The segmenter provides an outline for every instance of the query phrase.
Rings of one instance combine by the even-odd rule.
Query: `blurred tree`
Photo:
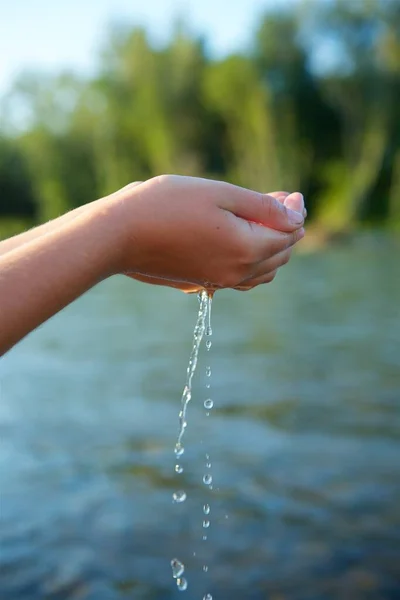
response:
[[[183,21],[178,21],[168,44],[160,48],[151,43],[145,31],[122,23],[113,26],[100,58],[98,73],[87,82],[68,72],[55,77],[29,73],[22,74],[0,105],[0,216],[15,214],[43,221],[131,182],[165,172],[215,177],[265,191],[279,188],[305,191],[311,216],[315,213],[318,223],[327,229],[342,229],[360,222],[385,222],[400,226],[400,6],[399,0],[367,0],[360,2],[310,0],[300,4],[296,10],[266,13],[259,23],[249,52],[234,53],[218,61],[209,56],[204,40],[192,36]]]

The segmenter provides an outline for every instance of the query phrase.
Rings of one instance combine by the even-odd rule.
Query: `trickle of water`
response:
[[[173,502],[177,503],[181,503],[185,501],[187,497],[187,495],[185,491],[181,490],[180,491],[174,492],[172,498],[173,498]]]
[[[181,399],[181,410],[179,414],[179,431],[177,441],[175,447],[175,454],[178,458],[184,453],[184,449],[182,441],[187,424],[186,420],[187,406],[191,399],[192,389],[192,380],[196,369],[200,345],[206,328],[206,318],[209,305],[209,295],[204,289],[198,296],[200,305],[196,324],[194,329],[192,350],[189,359],[189,363],[187,369],[187,376]]]
[[[177,458],[181,457],[184,453],[184,449],[182,445],[177,443],[174,451]]]
[[[174,450],[176,458],[179,459],[184,453],[183,437],[187,426],[187,408],[192,396],[192,380],[196,369],[201,342],[206,330],[210,336],[211,329],[209,312],[211,307],[211,300],[209,294],[205,290],[198,294],[199,305],[200,304],[196,323],[194,331],[192,348],[187,369],[186,380],[181,399],[181,408],[179,412],[179,428],[177,440]],[[184,565],[177,559],[172,559],[171,564],[174,579],[176,579],[177,588],[181,591],[187,590],[188,585],[187,580],[182,576],[184,572]],[[175,503],[181,503],[186,500],[187,496],[185,491],[182,490],[174,492],[172,498]],[[175,466],[175,471],[178,475],[183,473],[183,467],[178,462]],[[209,314],[208,323],[206,328],[206,321],[207,313]],[[207,350],[211,345],[209,343]]]
[[[207,515],[209,514],[211,509],[209,504],[204,504],[203,509],[204,514]]]
[[[178,578],[177,581],[177,586],[180,591],[184,591],[187,589],[188,585],[187,580],[184,578]]]
[[[212,483],[212,475],[208,474],[207,474],[203,476],[203,480],[204,484],[209,485]]]
[[[203,523],[203,528],[208,528],[210,525],[210,521],[208,520],[204,520]]]
[[[214,405],[213,400],[209,398],[204,401],[204,407],[208,410],[212,409]]]
[[[171,560],[171,565],[173,577],[175,579],[180,578],[183,573],[184,573],[184,565],[177,558],[173,558],[175,559]]]

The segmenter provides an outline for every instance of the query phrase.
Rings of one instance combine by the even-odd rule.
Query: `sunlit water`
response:
[[[250,293],[218,292],[213,308],[213,341],[208,364],[206,346],[193,385],[181,475],[177,477],[172,460],[182,378],[187,365],[189,338],[198,304],[195,298],[117,277],[94,289],[21,343],[1,360],[0,441],[0,600],[198,600],[210,593],[216,600],[398,600],[400,552],[400,413],[400,319],[399,244],[379,236],[293,259],[272,284]],[[183,560],[190,585],[183,594],[171,581],[171,558]],[[205,453],[209,453],[214,486],[211,499],[202,477],[208,472]],[[170,496],[181,489],[188,495],[184,503],[173,503]],[[210,395],[206,397],[206,365],[212,366]],[[203,404],[209,396],[215,404],[208,418]],[[208,516],[202,510],[207,503],[211,509]],[[211,521],[210,527],[202,528],[205,518]],[[201,542],[205,530],[209,540]]]
[[[181,400],[181,406],[179,414],[179,428],[178,437],[174,451],[176,458],[180,459],[184,453],[183,437],[187,426],[187,412],[189,403],[192,398],[192,381],[196,371],[200,346],[205,330],[208,337],[212,335],[211,324],[211,306],[212,298],[205,289],[198,294],[199,308],[197,319],[194,331],[192,348],[187,369],[187,376]],[[183,577],[185,569],[185,564],[174,558],[171,562],[172,573],[173,577],[176,581],[177,588],[181,591],[185,591],[188,586],[187,578]],[[186,499],[188,494],[183,490],[173,493],[172,498],[175,503],[183,503]],[[184,470],[181,464],[175,464],[175,471],[178,475],[182,474]],[[204,520],[203,527],[208,527],[210,522],[206,525]],[[206,367],[207,371],[210,371],[210,367]],[[207,347],[208,351],[210,347],[208,343]],[[206,327],[206,320],[208,323]]]

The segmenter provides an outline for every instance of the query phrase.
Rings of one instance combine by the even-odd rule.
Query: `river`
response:
[[[0,600],[175,600],[199,600],[209,591],[215,600],[396,600],[400,593],[400,242],[378,234],[362,234],[348,243],[295,256],[272,283],[249,293],[217,292],[213,305],[212,390],[215,407],[210,417],[204,417],[205,357],[202,351],[188,414],[183,474],[178,477],[188,496],[186,502],[175,506],[170,498],[177,485],[173,452],[177,432],[179,405],[198,305],[195,297],[117,277],[96,287],[17,345],[1,360],[0,445]],[[213,457],[214,488],[210,499],[212,520],[207,545],[202,544],[202,506],[207,492],[201,480],[207,450]],[[187,592],[179,592],[172,582],[170,561],[175,555],[185,562],[189,585]],[[205,559],[210,571],[201,571]]]

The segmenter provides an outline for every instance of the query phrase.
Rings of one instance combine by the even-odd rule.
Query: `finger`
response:
[[[136,181],[128,184],[119,190],[119,192],[125,192],[138,186],[142,184],[144,182],[142,181]]]
[[[240,285],[246,284],[250,280],[265,276],[269,273],[276,270],[289,262],[292,250],[292,247],[289,247],[281,252],[263,261],[256,265],[249,277],[241,281]]]
[[[267,193],[272,196],[282,203],[287,207],[295,210],[302,213],[305,219],[307,215],[307,210],[304,205],[304,199],[303,195],[298,192],[292,193],[281,191]],[[292,197],[298,195],[303,198],[302,202],[300,201],[298,206],[296,206],[296,201],[293,206],[291,203],[293,202]],[[290,196],[292,198],[287,198]]]
[[[300,213],[303,213],[304,209],[304,198],[302,194],[298,192],[294,192],[288,196],[284,199],[284,204],[286,207],[296,211]]]
[[[232,190],[226,208],[238,217],[253,222],[281,231],[290,232],[302,226],[304,222],[303,215],[287,207],[281,202],[274,197],[267,194],[262,194],[248,190],[231,186]]]
[[[254,263],[258,264],[291,247],[304,237],[304,228],[300,228],[291,233],[287,233],[264,227],[254,223],[249,223],[251,242],[254,248]]]
[[[283,202],[283,201],[286,197],[290,195],[290,192],[282,191],[275,191],[273,192],[267,192],[267,195],[271,196],[280,201]]]
[[[275,277],[277,273],[277,269],[260,277],[254,278],[249,280],[234,288],[235,290],[242,291],[248,291],[259,285],[264,284],[271,283]]]
[[[198,285],[185,282],[176,281],[159,278],[141,274],[137,273],[128,274],[129,278],[130,277],[141,282],[146,283],[153,285],[164,286],[174,288],[179,290],[185,293],[195,293],[201,291],[202,287]]]

